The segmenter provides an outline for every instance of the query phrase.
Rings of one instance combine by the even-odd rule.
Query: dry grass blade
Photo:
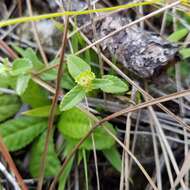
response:
[[[128,190],[129,190],[129,180],[130,176],[129,171],[129,157],[126,151],[124,154],[124,167],[125,165],[124,169],[125,189]],[[131,114],[133,113],[129,113],[127,116],[126,122],[126,126],[125,141],[125,145],[128,150],[129,150],[130,146],[130,138],[131,122]]]
[[[178,184],[182,179],[187,172],[189,171],[190,167],[190,153],[189,151],[185,158],[184,162],[180,171],[177,176],[175,181],[174,184],[170,190],[175,190],[177,185],[178,185]]]
[[[133,139],[131,150],[131,151],[134,155],[135,150],[135,147],[138,136],[137,138],[137,131],[140,123],[141,111],[142,110],[139,110],[137,116],[137,120],[135,126],[134,134]],[[131,172],[132,164],[133,164],[133,160],[131,159],[130,158],[129,169],[129,174]]]
[[[147,179],[150,184],[154,190],[158,190],[158,189],[151,178],[148,174],[144,168],[138,160],[132,153],[119,139],[109,130],[105,127],[104,128],[105,130],[109,135],[113,137],[114,140],[115,138],[115,140],[124,150],[124,151],[128,153],[129,155],[138,166],[144,175]]]
[[[156,170],[156,174],[158,189],[161,190],[162,190],[162,184],[161,171],[159,158],[158,145],[156,137],[154,132],[154,128],[152,118],[150,117],[151,122],[150,125],[152,136],[153,145],[154,153],[155,162]]]
[[[33,22],[31,22],[34,36],[37,44],[39,48],[40,53],[44,62],[47,67],[48,65],[48,61],[42,46],[40,40],[37,29],[36,24]],[[31,4],[31,0],[27,0],[27,4],[30,16],[33,16],[33,13]]]
[[[125,151],[124,154],[124,169],[125,173],[124,171],[125,183],[125,189],[128,190],[129,190],[129,185],[130,171],[129,167],[130,167],[129,157],[127,153]],[[131,126],[132,122],[131,124],[131,117],[132,113],[130,113],[127,115],[126,124],[125,141],[125,145],[128,150],[130,149],[130,144],[131,140],[130,136]],[[137,91],[135,87],[132,88],[131,97],[131,101],[135,101],[136,93]]]
[[[99,178],[98,163],[96,149],[96,147],[95,140],[93,132],[91,136],[92,141],[93,151],[94,158],[95,170],[96,176],[97,186],[97,190],[100,190],[100,182]],[[88,101],[86,97],[85,98],[85,102],[89,113],[90,110],[89,109]],[[90,119],[89,120],[89,124],[92,129],[92,123]]]
[[[149,110],[154,122],[155,123],[157,132],[160,136],[160,138],[164,145],[166,149],[172,164],[174,169],[177,175],[179,173],[179,169],[177,165],[177,163],[175,159],[174,155],[169,144],[161,127],[158,119],[157,118],[155,113],[152,107],[148,107]],[[185,184],[183,180],[180,180],[181,185],[184,189],[186,188]]]
[[[120,179],[120,183],[119,190],[123,190],[124,188],[124,151],[123,151],[122,155],[122,159],[121,162],[122,160],[121,168]]]
[[[158,98],[148,101],[144,102],[132,107],[126,108],[111,115],[103,119],[109,119],[107,120],[117,117],[126,113],[133,112],[139,109],[145,108],[149,106],[153,106],[153,105],[164,102],[177,98],[185,96],[188,96],[190,94],[190,90],[183,90],[185,91],[178,92],[165,96]],[[190,129],[190,128],[188,125],[186,126],[189,131]]]
[[[50,93],[55,94],[56,90],[56,89],[51,86],[39,78],[35,76],[32,76],[32,80],[38,84],[49,92],[52,92]]]

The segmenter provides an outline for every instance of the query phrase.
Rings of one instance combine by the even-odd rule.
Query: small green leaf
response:
[[[68,72],[67,68],[64,68],[64,74],[61,80],[61,87],[68,90],[72,89],[75,85],[76,84],[71,76]],[[41,78],[46,81],[51,81],[56,79],[57,75],[57,69],[53,68],[53,69],[47,71],[43,73],[42,72]]]
[[[90,120],[90,119],[85,113],[81,111],[77,108],[76,107],[62,113],[58,124],[58,127],[62,133],[63,134],[67,136],[75,139],[79,139],[85,136],[88,132],[90,129],[90,122],[93,122],[94,125],[94,121]]]
[[[16,44],[11,44],[12,48],[19,54],[23,57],[24,57],[25,49],[22,48]]]
[[[116,170],[120,172],[121,170],[121,163],[122,163],[120,154],[114,145],[113,147],[112,147],[109,149],[104,149],[103,152],[104,155],[111,164]]]
[[[16,89],[17,94],[19,95],[23,94],[28,86],[29,81],[31,77],[29,76],[31,75],[20,75],[17,80]]]
[[[60,131],[68,141],[75,144],[88,133],[95,121],[91,119],[88,115],[77,108],[73,108],[69,110],[62,113],[58,124],[58,127]],[[108,135],[107,134],[103,128],[97,128],[93,134],[94,134],[96,149],[100,150],[102,149],[109,148],[114,145],[115,142],[113,138]],[[93,149],[92,143],[92,139],[90,136],[83,144],[81,147],[82,148],[89,150]],[[104,127],[106,127],[110,130],[115,134],[115,132],[111,124],[105,122]]]
[[[62,32],[64,31],[64,26],[61,22],[55,21],[57,20],[52,19],[54,26],[56,29]]]
[[[40,77],[41,77],[42,80],[47,81],[51,81],[56,79],[57,75],[57,69],[53,68],[54,69],[51,69],[47,71],[42,73]]]
[[[33,49],[31,48],[29,48],[25,49],[21,48],[15,44],[12,45],[12,46],[15,50],[16,51],[24,58],[29,59],[32,63],[34,67],[34,69],[38,70],[43,68],[44,66],[44,65],[41,61],[37,56]]]
[[[15,115],[19,110],[21,105],[19,100],[17,96],[13,95],[0,95],[0,122],[1,122]]]
[[[15,76],[9,76],[11,75],[5,76],[1,76],[0,74],[0,87],[2,87],[9,88],[7,87],[15,88],[17,80],[17,77]]]
[[[36,117],[48,117],[50,112],[51,105],[48,105],[46,106],[35,108],[21,113],[24,115]],[[60,112],[58,108],[57,109],[55,114],[58,115],[60,114]]]
[[[179,51],[183,59],[186,59],[190,57],[190,48],[184,48]]]
[[[102,82],[101,79],[98,80],[99,84],[97,85],[99,85],[101,90],[107,93],[119,93],[126,92],[128,89],[128,85],[125,83],[119,78],[115,76],[111,75],[104,75],[103,78]]]
[[[168,37],[168,40],[172,42],[177,42],[184,38],[188,33],[189,32],[188,29],[184,28],[182,29],[180,29],[173,33]]]
[[[69,72],[74,79],[76,79],[77,76],[83,72],[88,70],[90,71],[91,69],[89,65],[90,64],[87,64],[84,60],[77,56],[73,55],[68,55],[67,58],[67,63]]]
[[[77,33],[71,37],[71,41],[74,53],[78,51],[79,49],[79,44],[78,33]],[[76,24],[76,26],[77,26],[77,25]]]
[[[94,79],[92,82],[92,89],[102,89],[107,87],[107,85],[111,85],[114,83],[108,79]]]
[[[30,105],[34,108],[39,107],[46,105],[49,105],[50,104],[50,100],[48,99],[48,95],[47,91],[46,91],[41,87],[37,84],[31,80],[30,80],[27,88],[24,93],[24,94],[21,95],[21,98],[23,102]]]
[[[85,96],[85,92],[84,88],[78,85],[77,85],[64,96],[60,104],[60,110],[63,111],[68,110],[72,108],[78,104],[78,103],[82,101],[82,100]]]
[[[14,119],[13,119],[6,122],[0,125],[0,133],[2,136],[3,140],[7,147],[10,151],[16,151],[24,147],[32,142],[47,126],[47,121],[46,119],[42,119],[30,117],[19,117]]]
[[[46,132],[44,132],[36,141],[33,145],[31,150],[30,157],[29,166],[29,170],[32,176],[34,177],[38,177],[41,163],[41,158],[44,151],[45,142]],[[48,145],[48,149],[46,162],[45,175],[47,177],[55,176],[58,172],[60,168],[61,167],[60,162],[55,151],[52,134]]]
[[[11,68],[6,65],[5,65],[1,63],[0,64],[0,75],[1,77],[5,77],[9,76],[9,75]]]
[[[35,70],[37,71],[45,67],[44,66],[44,65],[41,61],[37,56],[33,49],[29,48],[27,48],[24,53],[24,58],[25,58],[29,59],[32,63],[34,67]]]
[[[64,74],[61,80],[61,87],[68,90],[72,89],[75,85],[76,84],[73,79],[68,73],[64,73]]]
[[[11,74],[14,76],[27,73],[27,72],[31,71],[31,70],[33,67],[32,63],[29,59],[23,58],[18,58],[20,59],[16,59],[13,63]]]
[[[109,136],[107,132],[103,129],[104,127],[110,130],[112,133],[116,135],[116,133],[114,129],[110,123],[105,123],[103,126],[103,127],[97,128],[93,134],[95,143],[95,148],[98,150],[109,149],[111,147],[115,144],[115,140],[110,136]],[[92,150],[93,150],[93,145],[91,136],[81,145],[81,149]]]

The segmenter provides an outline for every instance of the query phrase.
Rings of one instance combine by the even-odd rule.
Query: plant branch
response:
[[[5,51],[6,51],[7,54],[13,59],[19,58],[18,57],[18,55],[7,45],[4,41],[0,39],[0,47]]]
[[[60,57],[60,62],[59,64],[57,77],[56,82],[56,89],[54,97],[52,101],[52,103],[48,120],[48,126],[47,133],[45,141],[45,146],[43,154],[42,154],[40,171],[39,176],[39,180],[37,188],[37,190],[41,190],[42,188],[44,175],[46,163],[46,159],[48,150],[48,146],[50,138],[51,131],[53,127],[54,119],[57,106],[57,104],[59,96],[60,90],[60,86],[61,78],[63,74],[63,67],[65,54],[65,50],[67,42],[68,21],[68,17],[66,17],[64,27],[65,25],[65,31],[64,29],[62,44],[61,49],[62,49]]]

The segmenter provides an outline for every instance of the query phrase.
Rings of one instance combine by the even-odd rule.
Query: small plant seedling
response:
[[[76,82],[76,86],[69,91],[63,98],[61,101],[60,106],[59,106],[61,111],[64,111],[72,108],[75,106],[85,98],[86,94],[87,93],[95,89],[100,89],[104,92],[109,93],[122,93],[128,91],[128,85],[122,81],[122,80],[115,76],[111,75],[105,75],[101,77],[103,78],[96,78],[95,74],[92,71],[90,65],[83,60],[79,57],[75,55],[68,55],[67,58],[67,64],[68,70],[70,74]]]

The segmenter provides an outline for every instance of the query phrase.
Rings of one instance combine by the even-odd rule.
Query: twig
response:
[[[17,54],[7,45],[4,41],[0,39],[0,47],[5,51],[6,51],[7,54],[13,59],[18,58]]]
[[[61,79],[63,72],[63,66],[64,62],[65,50],[67,42],[68,21],[68,17],[66,17],[64,27],[65,25],[64,34],[63,32],[62,49],[60,58],[60,62],[59,64],[57,77],[56,82],[56,91],[54,97],[52,101],[52,103],[48,120],[48,126],[47,133],[45,141],[45,146],[41,161],[41,165],[40,169],[38,187],[37,185],[37,190],[41,190],[42,189],[44,174],[46,163],[46,158],[48,149],[48,145],[50,137],[50,134],[53,127],[54,118],[56,109],[59,96],[60,90],[60,85]]]

